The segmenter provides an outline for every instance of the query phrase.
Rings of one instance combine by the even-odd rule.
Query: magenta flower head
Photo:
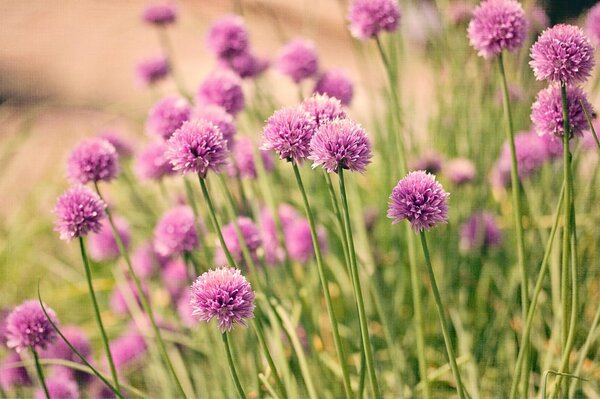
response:
[[[303,218],[298,218],[284,226],[284,233],[286,245],[290,258],[295,261],[302,263],[308,262],[314,255],[314,247],[313,245],[309,221]],[[327,238],[325,230],[322,226],[317,226],[317,238],[321,249],[324,254],[327,250]]]
[[[290,41],[280,51],[276,61],[277,69],[283,74],[287,76],[297,83],[316,74],[318,70],[318,58],[316,48],[313,42],[309,40],[297,38]]]
[[[226,59],[219,59],[219,64],[228,68],[241,78],[253,78],[262,74],[269,66],[269,61],[256,55],[249,50],[248,50]]]
[[[440,223],[446,223],[448,218],[448,201],[447,199],[449,195],[436,180],[435,176],[424,171],[413,171],[399,181],[391,194],[387,216],[392,219],[394,224],[406,218],[415,232],[420,232],[424,230],[428,230]]]
[[[537,80],[547,80],[551,82],[558,82],[569,85],[585,81],[589,77],[594,65],[594,49],[580,27],[571,25],[559,24],[545,30],[531,48],[531,59],[530,64]]]
[[[120,254],[119,248],[115,239],[110,224],[106,221],[102,221],[101,228],[98,232],[90,235],[88,241],[90,257],[97,262],[111,260],[117,258]],[[125,247],[128,248],[131,238],[130,228],[128,223],[124,218],[116,217],[114,223],[119,235]]]
[[[167,257],[167,256],[178,255],[186,251],[192,251],[198,247],[198,234],[192,209],[184,204],[171,209],[164,214],[158,222],[154,231],[154,248],[159,255]]]
[[[16,387],[26,386],[31,384],[31,379],[28,374],[27,370],[24,366],[18,367],[7,367],[13,363],[20,362],[23,360],[19,354],[11,351],[0,364],[0,387],[4,392],[9,391]]]
[[[117,152],[114,146],[106,140],[95,137],[86,139],[79,144],[71,153],[67,162],[67,172],[70,180],[75,183],[85,184],[89,182],[110,181],[114,179],[119,173],[119,161]]]
[[[8,316],[6,320],[7,347],[15,349],[19,353],[25,349],[42,350],[55,340],[56,334],[52,325],[44,313],[38,301],[34,300],[28,300],[15,308]],[[55,312],[51,309],[45,306],[48,315],[54,324],[58,324]]]
[[[190,303],[194,314],[200,320],[208,322],[214,318],[217,318],[220,331],[223,333],[232,329],[235,324],[246,326],[246,320],[254,317],[254,303],[255,295],[250,284],[238,269],[222,267],[206,272],[199,276],[192,286]]]
[[[110,348],[114,363],[117,370],[122,371],[141,359],[147,353],[147,347],[144,339],[141,335],[134,333],[129,333],[114,340],[110,343]],[[103,362],[107,364],[105,357]]]
[[[462,252],[467,252],[484,249],[491,249],[500,246],[502,239],[501,231],[497,225],[493,214],[484,211],[475,213],[460,227],[460,248]]]
[[[213,24],[208,33],[207,38],[207,46],[217,57],[227,59],[246,51],[248,44],[248,32],[242,17],[235,15],[227,15],[220,18]]]
[[[589,10],[587,16],[585,24],[585,30],[591,39],[596,43],[600,43],[600,3],[597,3]]]
[[[433,150],[428,149],[423,152],[419,157],[411,161],[410,165],[410,169],[415,170],[423,170],[431,174],[437,174],[442,168],[442,156],[437,152]]]
[[[234,121],[234,119],[232,115],[226,112],[224,108],[218,105],[205,105],[201,106],[198,106],[194,109],[193,116],[198,119],[204,119],[212,123],[218,127],[227,143],[229,148],[231,148],[234,140],[234,137],[237,131]]]
[[[263,130],[263,136],[261,149],[266,150],[273,150],[279,155],[280,159],[300,163],[310,155],[310,141],[317,127],[314,117],[300,107],[286,107],[275,112],[267,121],[266,125]]]
[[[336,119],[321,126],[311,139],[310,147],[311,153],[308,159],[313,160],[313,168],[321,166],[328,172],[337,172],[340,168],[352,171],[364,172],[372,157],[371,146],[370,142],[365,132],[360,125],[349,119]]]
[[[97,137],[105,140],[112,144],[118,154],[119,158],[126,158],[130,157],[133,153],[133,148],[131,144],[123,137],[123,133],[117,130],[105,130],[98,133]]]
[[[134,168],[137,176],[142,180],[160,180],[165,177],[175,173],[171,164],[166,156],[167,145],[163,142],[156,142],[150,144],[138,154],[135,160]]]
[[[447,162],[447,163],[444,169],[444,172],[450,181],[454,184],[458,186],[468,183],[474,180],[477,174],[476,169],[474,164],[471,160],[464,158],[456,158]]]
[[[376,37],[382,32],[395,32],[398,28],[401,15],[397,0],[354,0],[349,9],[348,20],[350,23],[350,30],[352,35],[358,39],[365,40]]]
[[[146,127],[147,131],[167,141],[174,132],[178,129],[190,118],[191,108],[187,100],[181,97],[173,96],[167,96],[156,103],[150,111],[146,123]]]
[[[538,136],[535,132],[521,132],[515,136],[515,153],[517,160],[517,167],[519,178],[525,178],[530,176],[540,169],[548,158],[547,147],[542,137]],[[510,149],[508,143],[504,143],[502,149],[501,155],[492,172],[492,181],[495,186],[500,187],[508,187],[511,183],[511,158]]]
[[[46,387],[50,398],[71,399],[80,399],[77,383],[67,376],[63,374],[57,374],[45,380]],[[34,399],[46,399],[46,394],[43,388],[39,388],[35,394]]]
[[[100,199],[98,195],[85,186],[76,186],[68,190],[58,198],[54,211],[56,217],[55,224],[55,230],[60,233],[60,239],[67,240],[87,236],[90,232],[94,233],[99,232],[102,226],[101,222],[105,215],[106,204]]]
[[[158,55],[156,56],[151,56],[141,59],[136,66],[136,77],[140,84],[144,86],[150,86],[166,78],[170,72],[170,65],[167,58],[163,55]]]
[[[242,137],[235,142],[232,152],[232,161],[228,166],[228,172],[231,177],[238,176],[242,178],[255,179],[257,178],[257,173],[255,161],[255,151],[256,147],[253,141],[248,137]],[[258,150],[259,155],[262,159],[263,166],[266,172],[273,170],[274,166],[273,158],[269,152],[262,150]]]
[[[337,98],[341,103],[341,104],[346,106],[351,103],[353,96],[353,84],[348,75],[342,69],[331,69],[320,76],[315,86],[314,92],[320,94],[325,94],[331,97]]]
[[[132,256],[132,266],[137,276],[141,278],[147,278],[153,276],[158,270],[163,268],[168,261],[169,258],[159,255],[156,251],[152,242],[148,241],[137,247]]]
[[[316,125],[316,129],[317,129],[326,123],[335,119],[342,119],[346,118],[346,114],[342,107],[340,100],[336,98],[328,96],[327,94],[315,94],[304,100],[301,105],[301,108],[308,113],[314,118]]]
[[[260,232],[252,220],[247,217],[238,217],[237,221],[236,221],[247,248],[254,260],[258,260],[257,251],[262,245],[262,238]],[[236,262],[241,262],[243,259],[242,245],[238,237],[234,223],[233,222],[226,225],[222,228],[223,237],[226,245]],[[215,262],[221,264],[226,263],[226,258],[222,247],[218,244],[217,252],[215,256]]]
[[[81,329],[75,326],[67,326],[60,329],[67,339],[84,358],[87,358],[91,355],[92,351],[89,339]],[[42,357],[52,359],[61,359],[81,364],[83,364],[80,359],[66,343],[61,339],[57,339],[42,352]],[[91,377],[89,374],[72,369],[65,366],[54,366],[54,368],[60,375],[69,377],[75,380],[85,382],[89,381]]]
[[[540,135],[554,135],[559,137],[563,137],[564,133],[561,88],[558,86],[549,86],[538,93],[536,100],[532,106],[531,118],[535,131]],[[593,115],[593,110],[585,94],[579,87],[573,86],[567,86],[566,92],[567,96],[568,112],[570,128],[569,137],[580,136],[589,126],[580,102],[581,101],[589,115]]]
[[[224,108],[230,114],[234,116],[244,108],[245,104],[245,100],[241,84],[241,79],[234,73],[228,70],[217,70],[209,75],[202,83],[199,88],[197,94],[197,100],[200,106],[209,105],[218,105]]]
[[[524,11],[520,3],[514,0],[484,0],[473,12],[473,17],[468,27],[468,34],[471,45],[477,50],[479,55],[488,58],[501,54],[502,50],[514,51],[520,48],[523,44],[527,36],[528,22]]]
[[[176,131],[167,143],[167,150],[166,155],[172,165],[174,170],[184,173],[197,173],[200,177],[205,178],[209,170],[217,172],[226,165],[229,152],[227,143],[218,127],[206,120],[202,119],[195,119],[184,123],[182,127]]]
[[[144,10],[142,14],[142,20],[147,23],[159,26],[165,26],[176,22],[177,16],[177,10],[174,4],[170,2],[166,2],[162,3],[157,3],[147,6]]]

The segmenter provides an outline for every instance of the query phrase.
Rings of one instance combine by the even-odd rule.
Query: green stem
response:
[[[600,149],[600,142],[598,138],[598,136],[596,132],[590,117],[585,106],[583,102],[580,98],[579,102],[584,113],[589,126],[594,139],[598,149]]]
[[[436,281],[431,261],[426,239],[425,232],[421,230],[420,235],[421,242],[432,289],[440,322],[451,369],[457,384],[457,392],[460,399],[465,399],[466,397],[460,374],[453,349],[443,305]]]
[[[242,385],[240,381],[236,370],[229,339],[228,332],[223,332],[222,335],[223,340],[227,355],[227,358],[231,374],[237,391],[241,399],[245,399],[246,397]]]
[[[168,60],[172,73],[171,73],[174,81],[180,94],[185,97],[189,100],[191,100],[191,95],[186,91],[186,86],[176,64],[174,60],[174,53],[171,42],[166,29],[159,27],[158,30],[158,35],[160,44]]]
[[[257,336],[260,345],[274,377],[277,388],[284,397],[288,397],[287,392],[281,380],[273,359],[270,353],[265,337],[262,327],[261,322],[256,319],[253,322],[253,326]]]
[[[50,396],[48,389],[46,385],[44,376],[42,368],[40,364],[38,352],[33,348],[31,348],[31,352],[32,352],[34,358],[37,375],[44,392],[47,399],[51,399]]]
[[[84,265],[84,267],[88,289],[94,310],[94,314],[100,331],[104,348],[106,354],[115,388],[120,392],[120,388],[118,378],[118,376],[111,352],[108,338],[103,324],[92,281],[91,271],[83,237],[79,237],[80,250]]]
[[[196,201],[195,201],[193,189],[189,180],[184,175],[184,185],[186,193],[187,201],[189,205],[192,209],[194,216],[194,220],[198,237],[199,237],[202,249],[201,251],[203,254],[205,265],[210,265],[211,261],[210,256],[208,252],[209,248],[206,242],[204,237],[205,235],[201,233],[203,231],[200,221],[201,220],[200,215]]]
[[[375,370],[371,344],[368,329],[368,322],[365,309],[356,256],[349,213],[349,209],[346,192],[343,168],[339,166],[338,173],[339,177],[340,193],[342,201],[342,205],[346,238],[350,260],[350,267],[355,297],[357,304],[360,327],[361,338],[365,355],[366,366],[373,395],[376,399],[380,397],[380,393]]]
[[[345,355],[339,333],[337,319],[334,312],[329,290],[328,283],[323,264],[322,256],[315,225],[314,219],[305,189],[302,180],[297,163],[292,161],[292,165],[298,187],[302,195],[305,211],[308,219],[311,232],[311,236],[315,253],[318,272],[322,287],[327,310],[331,325],[334,343],[339,360],[342,373],[345,393],[347,398],[352,398],[353,394],[351,389],[350,380]]]

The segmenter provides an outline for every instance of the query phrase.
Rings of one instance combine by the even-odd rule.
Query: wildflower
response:
[[[243,137],[235,142],[232,152],[232,163],[229,164],[229,176],[239,176],[243,178],[256,179],[257,177],[257,172],[255,162],[255,146],[252,140],[247,137]],[[273,160],[270,153],[263,150],[259,150],[259,155],[262,159],[263,165],[266,172],[271,171],[274,166]]]
[[[210,28],[207,38],[207,44],[210,50],[214,52],[217,57],[227,59],[246,51],[248,44],[248,33],[243,18],[236,15],[227,15],[218,19]]]
[[[44,313],[38,301],[34,300],[28,300],[15,308],[7,317],[6,322],[7,346],[14,349],[19,353],[25,349],[42,350],[55,340],[56,334],[50,322]],[[52,309],[46,308],[48,315],[55,324],[58,323],[55,312]]]
[[[176,22],[177,16],[177,12],[176,8],[174,4],[165,2],[166,3],[158,3],[147,6],[144,10],[142,14],[142,20],[147,23],[156,25],[157,26],[165,26]]]
[[[135,160],[134,168],[138,177],[142,180],[161,180],[162,178],[175,174],[173,167],[166,156],[167,145],[163,142],[156,142],[150,144],[138,154]]]
[[[269,61],[256,55],[249,50],[248,50],[226,59],[219,59],[219,64],[228,68],[243,79],[256,77],[262,74],[269,66]]]
[[[106,140],[99,138],[88,138],[81,142],[71,153],[68,159],[67,166],[67,172],[70,180],[75,183],[84,184],[89,182],[110,181],[117,177],[119,170],[118,154],[115,147]]]
[[[62,333],[73,347],[85,358],[89,358],[92,352],[90,341],[86,335],[79,327],[73,326],[66,326],[61,329]],[[79,357],[75,353],[62,339],[57,339],[44,350],[41,355],[43,358],[56,359],[61,359],[81,364],[83,364]],[[68,377],[78,381],[87,382],[92,378],[89,374],[64,366],[53,366],[60,375]]]
[[[314,88],[314,92],[320,94],[325,94],[331,97],[337,98],[341,103],[341,104],[346,106],[351,103],[353,96],[353,83],[345,72],[340,69],[332,69],[321,74]]]
[[[136,66],[136,75],[139,82],[145,86],[150,86],[164,79],[170,72],[170,65],[168,59],[163,55],[158,55],[156,56],[151,56],[140,60]]]
[[[237,131],[233,116],[226,112],[224,108],[218,105],[201,105],[203,106],[198,106],[194,109],[193,116],[198,119],[204,119],[212,123],[218,127],[227,143],[229,148],[231,148],[234,141],[234,137]]]
[[[217,70],[209,75],[201,84],[197,92],[197,100],[200,105],[218,105],[224,108],[228,114],[235,115],[241,111],[245,105],[245,100],[241,84],[241,79],[235,74],[228,70]]]
[[[16,362],[21,362],[23,358],[17,353],[11,351],[0,364],[0,387],[4,392],[9,391],[16,387],[26,386],[31,384],[31,379],[28,374],[27,370],[24,366],[18,367],[4,367]]]
[[[299,107],[287,107],[276,111],[268,120],[263,132],[263,141],[261,149],[275,151],[281,159],[301,163],[310,153],[310,142],[317,126],[313,117],[308,113]]]
[[[262,244],[262,239],[259,230],[250,218],[244,217],[238,217],[236,222],[239,229],[244,240],[244,242],[254,260],[258,258],[256,253]],[[223,237],[226,245],[236,262],[242,261],[242,244],[239,240],[234,222],[233,222],[223,226],[222,231]],[[215,257],[216,263],[220,264],[225,263],[225,255],[220,245],[219,244]]]
[[[307,78],[311,77],[317,73],[318,69],[318,58],[314,42],[304,39],[297,38],[287,43],[281,50],[278,55],[276,64],[279,71],[290,78],[296,83],[298,83]]]
[[[290,258],[295,261],[302,263],[305,263],[314,257],[314,248],[309,224],[308,220],[299,217],[292,222],[287,224],[284,228],[285,245],[286,245]],[[325,231],[321,226],[317,226],[317,237],[322,254],[323,253],[327,252],[327,240]]]
[[[110,348],[117,371],[123,372],[122,371],[141,359],[147,351],[147,347],[144,339],[140,334],[128,333],[114,340],[110,344]]]
[[[50,398],[71,399],[79,399],[79,392],[77,384],[73,379],[65,375],[60,374],[48,378],[45,382]],[[46,392],[40,387],[35,394],[34,399],[46,399]]]
[[[431,150],[425,150],[420,156],[420,157],[412,161],[410,167],[413,170],[423,170],[431,174],[435,174],[441,171],[442,167],[442,158],[440,154],[435,151]]]
[[[156,103],[149,112],[148,118],[146,122],[146,129],[151,133],[167,141],[174,132],[178,129],[190,118],[191,108],[187,100],[181,97],[173,96],[167,96]]]
[[[349,13],[347,17],[350,23],[350,30],[353,36],[359,39],[364,40],[377,37],[382,32],[395,32],[398,28],[401,15],[397,1],[393,0],[354,0],[350,7]]]
[[[460,247],[462,251],[472,251],[485,248],[489,249],[498,247],[501,243],[501,232],[495,221],[494,215],[489,212],[484,211],[475,213],[460,227]]]
[[[190,207],[181,205],[171,209],[164,214],[157,224],[154,231],[154,247],[157,253],[162,256],[169,256],[178,255],[186,251],[192,251],[198,247],[199,243],[193,211]]]
[[[106,204],[97,195],[88,188],[83,186],[78,186],[71,188],[58,198],[54,212],[56,216],[55,230],[60,233],[61,240],[70,240],[74,238],[84,237],[91,232],[94,233],[99,232],[101,228],[101,222],[105,215]]]
[[[105,261],[117,258],[121,254],[113,233],[110,224],[103,220],[100,230],[93,234],[91,234],[88,240],[90,257],[96,261]],[[125,248],[129,246],[131,237],[129,225],[125,219],[116,217],[114,223],[116,228]]]
[[[132,257],[132,266],[137,276],[141,278],[146,278],[155,274],[158,270],[163,268],[168,260],[168,258],[158,254],[154,248],[153,243],[149,241],[138,246]]]
[[[115,130],[103,130],[97,134],[97,138],[98,137],[107,141],[112,144],[116,151],[120,159],[123,158],[127,158],[133,154],[133,148],[131,144],[124,138],[122,132]]]
[[[464,158],[456,158],[447,162],[447,163],[444,169],[445,173],[449,179],[452,183],[458,186],[468,183],[474,180],[476,176],[476,169],[474,164],[471,160]]]
[[[316,124],[316,130],[326,123],[335,119],[342,119],[346,118],[346,114],[342,107],[340,100],[334,97],[331,97],[326,94],[315,94],[304,100],[301,105],[301,108],[312,116]]]

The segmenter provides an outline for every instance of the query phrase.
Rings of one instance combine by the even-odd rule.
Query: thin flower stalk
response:
[[[41,366],[38,352],[33,348],[31,348],[31,350],[34,360],[36,372],[41,386],[42,386],[46,399],[51,399],[50,396],[48,389],[46,385],[45,379],[42,367]]]

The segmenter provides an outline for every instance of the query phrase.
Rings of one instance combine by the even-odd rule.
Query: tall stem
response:
[[[177,65],[174,60],[174,53],[171,42],[166,29],[159,26],[158,31],[158,35],[160,44],[169,62],[169,65],[171,69],[171,73],[174,81],[180,94],[189,100],[192,98],[187,91],[186,86],[180,73]]]
[[[253,326],[257,336],[260,345],[274,377],[277,388],[279,392],[284,397],[288,397],[287,392],[280,378],[279,374],[269,350],[264,334],[261,322],[256,319],[253,322]]]
[[[36,371],[41,385],[43,389],[45,396],[47,399],[51,399],[45,380],[42,367],[41,367],[39,359],[39,356],[36,350],[32,348],[31,351],[33,355],[35,364]]]
[[[224,344],[226,350],[228,363],[233,380],[237,391],[241,399],[246,399],[246,396],[236,370],[231,348],[228,335],[228,332],[222,332],[222,336]]]
[[[368,324],[358,269],[358,267],[354,245],[345,185],[343,168],[339,167],[338,171],[340,190],[344,220],[345,233],[350,261],[350,268],[355,297],[357,304],[361,336],[367,371],[373,395],[376,399],[380,397],[380,393],[375,371],[372,350],[368,328]]]
[[[315,225],[314,219],[305,189],[302,180],[298,166],[295,162],[292,162],[293,169],[299,190],[300,190],[303,200],[305,211],[308,219],[311,232],[311,236],[315,254],[318,272],[322,287],[327,310],[331,325],[335,348],[339,359],[341,368],[345,393],[347,398],[353,398],[345,355],[339,333],[337,319],[334,312],[329,290],[328,283],[323,264],[322,256]]]
[[[426,239],[425,232],[421,230],[420,237],[422,246],[431,285],[442,330],[442,332],[448,356],[451,369],[457,384],[457,392],[460,399],[465,399],[466,397],[455,355],[453,350],[443,304],[438,288],[432,266]]]

